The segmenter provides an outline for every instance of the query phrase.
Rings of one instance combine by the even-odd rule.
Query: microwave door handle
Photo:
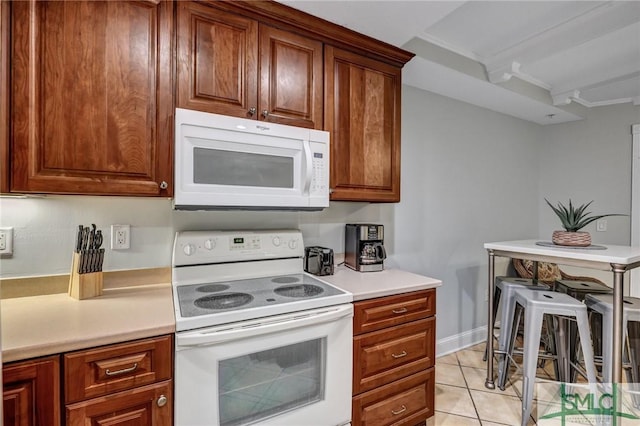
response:
[[[310,189],[312,177],[312,155],[309,140],[303,140],[303,147],[306,164],[305,169],[305,182],[303,188],[303,194],[310,194]]]

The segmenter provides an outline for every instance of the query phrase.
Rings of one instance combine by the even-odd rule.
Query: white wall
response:
[[[538,170],[537,125],[417,89],[405,85],[403,92],[402,159],[402,201],[394,210],[396,258],[399,268],[443,279],[444,285],[437,294],[437,338],[441,339],[486,325],[486,304],[484,298],[487,281],[487,254],[483,246],[485,242],[537,237],[538,223]]]
[[[589,210],[595,214],[621,213],[629,216],[631,212],[632,144],[631,125],[640,122],[640,107],[629,104],[615,105],[591,108],[585,120],[541,127],[540,136],[540,162],[539,211],[540,219],[539,234],[549,241],[553,230],[562,229],[558,218],[544,201],[545,197],[554,204],[560,201],[566,204],[570,197],[574,203],[581,204],[594,200]],[[593,243],[630,245],[630,216],[607,218],[607,232],[596,232],[594,222],[583,229],[591,234]],[[562,270],[575,275],[587,275],[596,277],[612,286],[612,274],[608,272],[581,269],[563,266]]]

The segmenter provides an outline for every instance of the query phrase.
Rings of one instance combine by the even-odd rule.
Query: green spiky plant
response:
[[[623,214],[614,214],[594,215],[590,212],[585,212],[593,200],[589,203],[574,207],[570,198],[569,203],[569,208],[568,208],[558,201],[557,207],[553,205],[545,198],[546,202],[553,210],[560,219],[565,230],[569,232],[576,232],[578,231],[587,225],[599,219],[610,216],[626,216]]]

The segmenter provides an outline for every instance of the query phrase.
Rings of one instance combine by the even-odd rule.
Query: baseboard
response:
[[[446,355],[477,344],[485,341],[487,336],[487,326],[483,326],[462,333],[447,337],[436,341],[436,357]]]

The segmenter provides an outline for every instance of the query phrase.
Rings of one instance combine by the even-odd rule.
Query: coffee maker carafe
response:
[[[384,246],[384,229],[383,225],[371,224],[347,224],[345,232],[345,265],[348,267],[357,271],[366,272],[379,271],[383,270],[386,253]]]

